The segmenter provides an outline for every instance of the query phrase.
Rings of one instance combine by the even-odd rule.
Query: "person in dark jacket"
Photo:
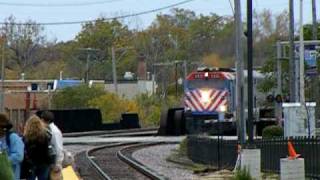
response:
[[[38,177],[38,180],[48,180],[49,178],[50,165],[52,164],[52,160],[49,155],[48,152],[50,147],[51,135],[50,133],[44,124],[38,116],[34,115],[27,120],[25,127],[24,136],[26,155],[25,155],[27,159],[31,165],[31,177],[28,178],[28,180],[34,180]]]
[[[63,179],[62,172],[62,163],[64,159],[63,146],[63,136],[60,130],[54,123],[54,114],[50,111],[43,111],[40,116],[42,121],[43,121],[47,128],[50,129],[50,130],[52,134],[51,143],[53,146],[56,154],[54,163],[52,164],[50,172],[50,178],[56,180],[61,180]]]

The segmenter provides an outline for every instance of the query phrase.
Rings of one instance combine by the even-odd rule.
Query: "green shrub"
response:
[[[117,122],[120,120],[122,112],[123,113],[135,113],[139,112],[139,108],[136,102],[135,101],[122,98],[115,94],[106,92],[104,95],[91,99],[88,104],[90,105],[90,107],[96,108],[100,109],[104,123]]]
[[[105,94],[104,90],[102,88],[94,87],[90,88],[86,85],[79,85],[81,86],[68,87],[61,90],[54,94],[53,97],[52,102],[54,106],[54,108],[59,109],[71,109],[82,108],[86,108],[90,107],[89,105],[89,101],[96,98],[101,96],[101,95]]]
[[[268,138],[279,137],[283,136],[283,131],[282,127],[275,125],[271,125],[273,126],[268,126],[263,129],[262,133],[262,137],[264,138]]]
[[[231,179],[234,180],[253,180],[253,179],[250,174],[249,170],[245,167],[246,168],[240,169],[237,170],[235,176]]]
[[[178,151],[179,155],[184,156],[188,155],[187,154],[187,138],[184,139],[180,142]]]

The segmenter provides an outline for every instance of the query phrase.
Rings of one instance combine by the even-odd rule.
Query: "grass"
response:
[[[242,169],[238,169],[235,174],[235,176],[231,179],[234,180],[253,180],[253,179],[250,174],[248,169],[246,168]]]

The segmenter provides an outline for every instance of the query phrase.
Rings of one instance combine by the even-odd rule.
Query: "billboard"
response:
[[[319,52],[319,46],[315,45],[305,45],[304,47],[304,51],[305,69],[305,74],[308,76],[313,76],[317,75],[317,61],[319,58],[320,53]],[[296,45],[295,48],[296,58],[299,58],[299,45]]]

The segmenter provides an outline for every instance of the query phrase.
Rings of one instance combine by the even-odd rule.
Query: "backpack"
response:
[[[28,139],[24,139],[26,147],[25,150],[25,157],[34,165],[47,165],[54,164],[56,159],[56,150],[51,142],[52,137],[51,133],[52,132],[48,129],[47,128],[45,141],[38,141],[37,139],[31,140],[33,141],[28,141]]]
[[[11,142],[10,137],[10,135],[14,132],[10,131],[7,131],[5,137],[6,143],[8,148],[10,149]]]
[[[47,157],[49,158],[49,162],[53,164],[54,164],[56,160],[57,152],[55,147],[54,144],[51,143],[52,139],[52,132],[50,127],[48,127],[47,132],[48,139],[49,143],[48,141],[48,146]]]

